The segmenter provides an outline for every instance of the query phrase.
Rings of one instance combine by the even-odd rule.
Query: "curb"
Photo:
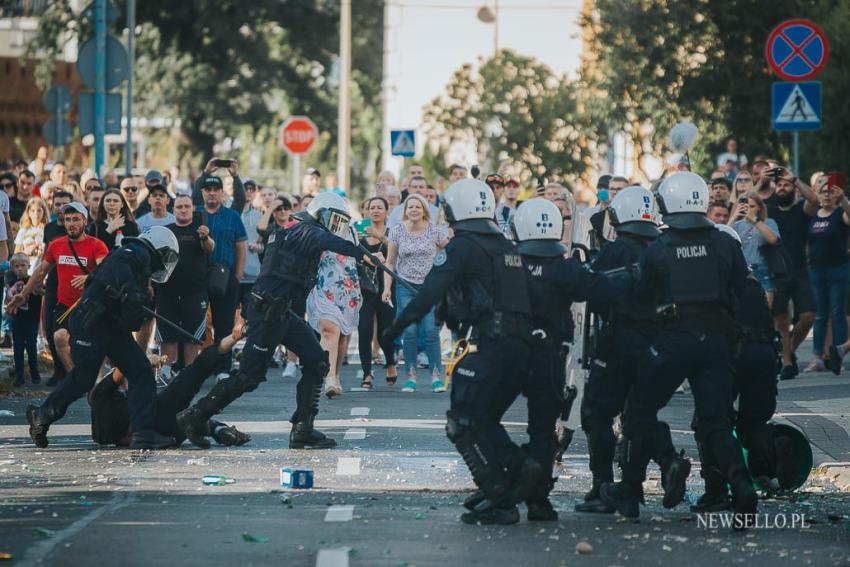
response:
[[[837,487],[841,492],[850,492],[850,462],[824,462],[815,469],[816,476],[824,477]]]

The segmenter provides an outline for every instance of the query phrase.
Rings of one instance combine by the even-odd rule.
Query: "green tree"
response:
[[[670,2],[666,0],[597,0],[583,22],[589,52],[582,70],[582,102],[592,123],[604,126],[590,132],[598,142],[608,142],[612,131],[624,130],[635,140],[637,161],[646,153],[663,155],[668,129],[685,118],[694,122],[700,129],[700,139],[692,157],[699,172],[707,174],[712,168],[713,156],[721,150],[725,138],[733,134],[749,157],[762,153],[788,162],[790,136],[773,132],[770,123],[770,85],[774,81],[764,57],[764,44],[772,28],[784,20],[803,15],[825,26],[833,48],[832,61],[821,79],[838,89],[850,86],[848,68],[837,59],[848,50],[848,40],[840,30],[850,13],[847,0],[837,1],[774,0],[767,11],[760,0],[737,0],[733,2]],[[825,129],[819,134],[803,135],[804,163],[807,169],[839,165],[848,154],[848,137],[843,126],[850,117],[850,111],[831,85],[824,92]]]
[[[577,111],[577,86],[564,77],[558,77],[548,67],[534,59],[517,54],[509,50],[502,50],[489,59],[479,61],[478,67],[467,64],[456,71],[447,86],[445,94],[435,99],[426,107],[424,119],[427,137],[445,149],[454,143],[475,143],[483,165],[495,167],[507,161],[515,163],[523,181],[541,176],[553,179],[574,180],[584,172],[589,155],[585,144],[581,143],[580,118]]]

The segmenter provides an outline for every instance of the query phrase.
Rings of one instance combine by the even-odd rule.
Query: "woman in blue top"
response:
[[[845,310],[850,279],[850,257],[848,253],[848,237],[850,233],[850,203],[844,193],[845,179],[842,174],[829,174],[826,183],[817,189],[820,208],[810,222],[807,235],[810,276],[816,301],[816,316],[814,324],[814,360],[804,371],[824,371],[823,354],[828,321],[831,317],[832,345],[839,346],[847,341],[848,329]],[[831,366],[841,364],[839,350],[837,360],[830,360]]]
[[[733,215],[734,220],[733,227],[741,238],[743,255],[753,274],[757,278],[765,292],[768,303],[772,304],[773,296],[776,288],[761,247],[778,245],[780,233],[776,222],[768,217],[767,209],[763,201],[757,193],[753,191],[740,197]]]

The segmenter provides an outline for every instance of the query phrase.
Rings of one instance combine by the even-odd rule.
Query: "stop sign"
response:
[[[300,155],[310,152],[316,144],[318,136],[318,129],[311,119],[305,116],[292,116],[283,122],[280,129],[279,136],[280,144],[289,154]]]

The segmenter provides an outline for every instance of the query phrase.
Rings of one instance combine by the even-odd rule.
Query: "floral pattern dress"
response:
[[[309,294],[307,300],[307,316],[309,324],[317,331],[319,330],[319,320],[324,319],[332,322],[339,327],[342,335],[350,335],[357,327],[359,319],[359,312],[362,302],[362,296],[356,263],[354,259],[346,256],[327,251],[322,254],[319,264],[316,284]]]

